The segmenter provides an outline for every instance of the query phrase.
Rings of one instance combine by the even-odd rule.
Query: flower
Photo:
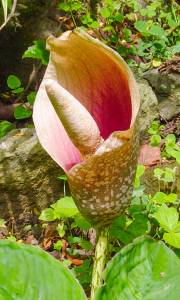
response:
[[[59,38],[49,37],[47,43],[50,53],[50,60],[35,101],[33,117],[37,134],[42,145],[53,159],[63,168],[67,175],[72,195],[79,210],[93,225],[100,226],[110,223],[112,219],[122,213],[128,207],[132,192],[138,152],[138,116],[140,101],[137,85],[130,69],[121,57],[113,50],[81,30],[77,29],[63,33]]]

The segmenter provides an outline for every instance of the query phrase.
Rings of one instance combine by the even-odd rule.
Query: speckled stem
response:
[[[108,247],[109,227],[110,226],[104,226],[106,227],[99,228],[98,231],[98,238],[96,246],[95,253],[94,263],[92,276],[91,291],[91,295],[90,300],[95,300],[95,294],[98,288],[101,286],[102,282],[102,274],[105,267],[107,257]]]

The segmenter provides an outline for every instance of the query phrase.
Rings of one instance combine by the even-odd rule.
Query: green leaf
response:
[[[135,179],[134,186],[136,189],[140,187],[140,177],[144,174],[145,168],[143,165],[138,165],[137,167]]]
[[[165,32],[163,28],[158,25],[152,25],[152,26],[149,31],[151,35],[159,36],[160,37],[165,36]]]
[[[113,15],[113,21],[118,22],[122,22],[124,19],[124,15],[121,13],[115,13],[117,14]],[[129,31],[130,31],[130,30],[129,29]]]
[[[158,134],[159,132],[159,122],[157,121],[153,121],[150,128],[149,127],[148,133],[153,135],[154,134]]]
[[[164,203],[162,206],[158,207],[158,209],[153,215],[153,216],[159,223],[161,227],[165,230],[169,232],[174,230],[178,222],[179,215],[176,208],[172,207],[167,207]]]
[[[137,29],[141,34],[145,36],[149,35],[149,32],[147,28],[147,22],[139,20],[135,22],[134,25],[135,29]]]
[[[72,198],[73,197],[64,197],[57,201],[56,203],[51,205],[51,206],[54,210],[54,215],[55,213],[56,218],[67,218],[72,217],[79,213],[79,212]]]
[[[157,134],[153,135],[152,135],[150,139],[150,145],[153,146],[159,146],[159,145],[161,141],[161,136]]]
[[[137,239],[131,244],[123,248],[110,262],[104,272],[104,285],[97,291],[96,300],[107,300],[111,299],[122,300],[152,300],[156,299],[161,300],[179,300],[180,291],[180,287],[179,283],[180,279],[180,261],[173,251],[166,246],[162,241],[158,242],[147,237],[142,237]]]
[[[14,125],[11,123],[5,120],[6,121],[0,121],[0,138],[2,138],[4,136],[10,131],[14,128]]]
[[[168,195],[162,192],[158,192],[153,196],[152,200],[157,203],[161,204],[171,202],[173,203],[174,202],[177,200],[177,195],[174,193],[172,193],[168,194]]]
[[[14,116],[17,120],[30,118],[32,115],[32,110],[28,109],[21,105],[20,105],[16,107],[14,112]]]
[[[154,171],[154,177],[158,179],[159,181],[161,179],[163,174],[164,174],[164,170],[163,170],[159,168],[155,168]]]
[[[166,146],[171,147],[175,145],[176,143],[176,136],[173,134],[168,134],[165,138],[165,142]]]
[[[166,182],[169,182],[170,183],[175,181],[175,169],[173,169],[166,167],[164,171],[164,176],[163,180]]]
[[[64,300],[83,300],[87,299],[82,288],[69,270],[47,253],[33,246],[21,244],[5,240],[0,240],[0,247],[0,299],[9,300],[13,299],[24,300],[55,300],[59,299]]]
[[[7,84],[10,89],[16,89],[20,87],[21,86],[21,82],[20,80],[17,76],[13,75],[9,75],[7,79]]]
[[[66,231],[67,227],[64,223],[60,223],[56,226],[58,227],[56,228],[60,237],[62,238],[65,234],[65,229]]]
[[[76,11],[76,12],[81,10],[83,6],[82,7],[82,3],[74,1],[72,1],[70,7],[71,5],[71,9],[72,11]]]
[[[71,11],[71,7],[70,7],[69,3],[66,3],[62,2],[64,3],[59,3],[58,6],[59,9],[64,11],[67,12]]]
[[[39,40],[32,42],[35,44],[31,46],[24,52],[22,58],[32,58],[41,60],[41,61],[43,65],[47,65],[49,60],[49,53],[46,49],[46,42],[43,40]]]
[[[90,223],[80,214],[76,214],[78,215],[75,215],[74,219],[76,226],[77,226],[83,230],[88,230],[92,227]]]
[[[130,242],[135,238],[141,235],[145,234],[148,228],[147,221],[148,221],[146,216],[144,214],[138,213],[134,215],[134,219],[126,229],[124,224],[125,218],[124,216],[119,217],[113,221],[113,222],[110,228],[110,234],[114,237],[118,239],[125,244],[127,244]]]
[[[75,267],[74,270],[77,277],[81,284],[86,287],[88,285],[91,283],[92,272],[92,268],[91,259],[88,259],[84,260],[82,265],[80,266]]]
[[[67,176],[64,174],[60,176],[57,178],[64,181],[67,181]]]
[[[54,249],[58,251],[60,251],[62,249],[63,243],[61,240],[58,240],[57,242],[53,244]]]
[[[106,7],[105,7],[101,9],[100,12],[101,16],[105,18],[109,18],[111,14],[111,11]]]
[[[96,21],[91,22],[93,23],[88,24],[89,27],[95,29],[99,28],[100,26],[100,24]]]
[[[19,87],[19,88],[12,90],[12,93],[17,94],[19,94],[23,92],[24,90],[24,88],[23,87]]]
[[[168,233],[164,233],[163,238],[165,242],[174,247],[180,249],[180,233],[178,232],[179,233],[175,232],[172,232]]]
[[[51,208],[48,208],[44,209],[41,213],[39,217],[40,220],[45,221],[49,221],[47,222],[53,221],[57,218],[56,217],[54,213],[54,210]]]
[[[36,94],[36,92],[32,91],[34,92],[32,92],[27,95],[27,99],[29,103],[29,104],[33,105],[35,100]]]

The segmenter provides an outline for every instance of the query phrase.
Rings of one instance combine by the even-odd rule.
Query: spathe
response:
[[[80,211],[93,223],[99,224],[107,222],[126,208],[132,192],[132,183],[134,176],[136,164],[138,144],[137,136],[138,132],[136,121],[140,103],[138,89],[132,73],[126,64],[116,52],[80,30],[66,32],[59,38],[49,37],[48,44],[51,54],[49,65],[36,98],[33,117],[37,133],[41,143],[54,160],[66,171],[73,196]],[[60,97],[69,103],[70,115],[64,117],[66,113],[62,109],[63,105]],[[85,132],[83,127],[90,128]],[[84,136],[84,141],[81,146],[79,142],[83,141]],[[72,100],[74,104],[74,110],[72,104]],[[57,111],[60,118],[56,115]],[[78,114],[82,115],[76,118]]]

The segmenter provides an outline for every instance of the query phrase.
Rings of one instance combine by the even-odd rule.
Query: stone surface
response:
[[[155,92],[159,103],[159,106],[160,114],[164,119],[169,120],[176,116],[180,113],[180,74],[172,73],[171,74],[159,73],[157,69],[153,69],[155,70],[150,70],[144,73],[143,77],[148,80],[149,84],[151,85]]]
[[[60,12],[57,8],[57,1],[55,0],[48,1],[44,0],[18,0],[18,3],[16,11],[18,15],[16,20],[17,24],[10,21],[6,27],[0,32],[0,84],[0,90],[6,86],[6,80],[9,74],[13,74],[17,75],[21,80],[23,85],[26,86],[29,79],[30,74],[32,71],[32,63],[38,64],[37,60],[27,59],[22,59],[22,55],[27,48],[32,45],[34,40],[41,39],[45,39],[51,34],[57,35],[61,33],[61,28],[59,20]],[[44,68],[38,73],[38,80],[41,80],[44,72]]]
[[[62,182],[57,177],[63,174],[63,172],[60,168],[48,155],[42,148],[39,143],[36,135],[34,129],[25,128],[12,131],[2,139],[0,141],[0,218],[5,218],[7,221],[10,217],[15,219],[15,223],[19,222],[27,222],[31,219],[33,210],[40,211],[62,196],[63,192]]]
[[[141,179],[141,181],[145,188],[145,193],[153,195],[158,191],[159,191],[159,185],[161,190],[161,191],[167,193],[174,192],[172,193],[177,193],[178,197],[180,197],[180,167],[177,163],[173,162],[174,163],[166,163],[157,165],[146,169]],[[172,185],[170,182],[170,185],[166,184],[166,185],[162,182],[159,184],[158,180],[154,177],[154,169],[157,168],[165,169],[167,167],[172,169],[176,168],[176,181],[173,185],[173,189],[172,190]]]
[[[137,82],[138,82],[141,99],[140,119],[140,125],[141,135],[143,135],[147,130],[150,126],[153,120],[157,117],[158,117],[158,110],[159,112],[158,106],[158,102],[156,96],[151,87],[146,80],[138,78],[136,78]]]

